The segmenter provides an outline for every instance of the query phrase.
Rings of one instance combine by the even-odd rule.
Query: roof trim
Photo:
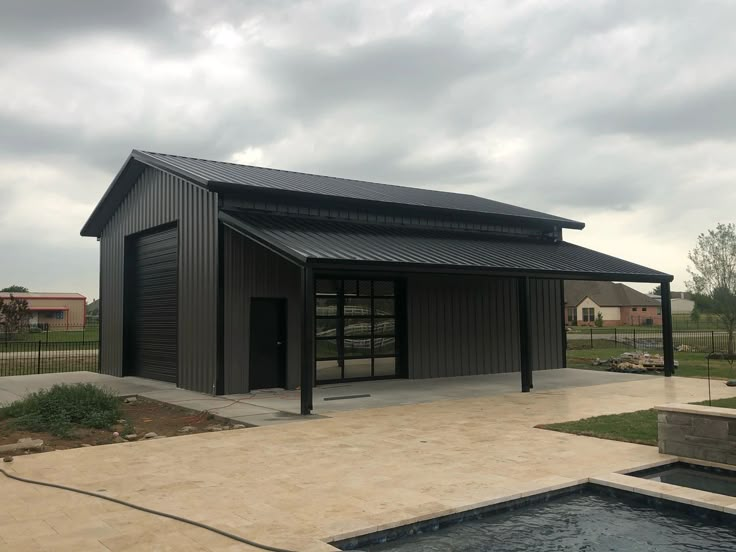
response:
[[[307,258],[287,246],[272,238],[266,236],[253,227],[236,218],[220,210],[218,218],[224,225],[243,236],[253,241],[290,262],[301,267],[306,265]]]
[[[451,265],[429,265],[418,263],[396,263],[377,261],[366,261],[358,263],[348,260],[332,260],[308,259],[315,270],[345,270],[361,272],[381,270],[405,273],[424,273],[474,275],[489,275],[499,277],[516,277],[527,276],[542,279],[565,280],[583,280],[604,281],[612,279],[640,283],[656,283],[671,282],[674,278],[671,274],[661,278],[653,276],[624,273],[593,273],[568,271],[516,270],[488,268],[462,267]]]
[[[364,205],[383,206],[392,205],[426,211],[442,213],[460,213],[504,221],[514,221],[532,225],[536,224],[553,225],[561,228],[584,229],[585,223],[578,221],[540,212],[538,216],[527,214],[493,213],[468,209],[415,204],[405,204],[394,201],[343,197],[316,192],[282,189],[274,187],[268,188],[240,183],[211,180],[205,178],[156,156],[160,154],[133,149],[125,162],[108,187],[79,233],[83,236],[99,237],[104,226],[147,166],[163,171],[215,192],[241,193],[246,192],[272,192],[296,198],[326,198]],[[378,185],[379,183],[290,171],[260,167],[258,169],[301,175],[322,177],[355,182],[368,185]],[[245,166],[232,163],[211,161],[230,165]],[[401,186],[381,184],[383,186]]]

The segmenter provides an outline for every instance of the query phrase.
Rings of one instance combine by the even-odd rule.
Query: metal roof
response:
[[[579,281],[570,281],[565,283],[565,299],[567,304],[578,305],[587,297],[601,307],[608,306],[614,307],[627,306],[660,306],[660,301],[620,283],[604,281],[589,282]]]
[[[475,232],[429,229],[416,227],[370,224],[313,218],[301,218],[242,211],[220,212],[223,222],[265,246],[298,263],[330,264],[365,268],[368,264],[377,267],[393,266],[397,268],[415,267],[425,269],[462,269],[473,271],[522,274],[574,279],[613,279],[650,282],[671,281],[671,275],[563,241],[547,241],[517,238],[506,238]]]
[[[316,197],[368,202],[377,204],[442,210],[489,216],[526,222],[551,224],[565,228],[583,229],[585,223],[472,195],[363,181],[201,159],[160,153],[133,150],[126,163],[115,178],[83,229],[82,235],[97,235],[99,230],[137,177],[145,165],[153,166],[194,182],[213,191],[266,190]]]

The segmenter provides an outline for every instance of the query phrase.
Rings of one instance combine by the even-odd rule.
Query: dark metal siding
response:
[[[563,367],[565,361],[563,317],[560,280],[530,279],[530,298],[532,317],[530,321],[533,341],[532,352],[532,365],[534,370],[554,369]]]
[[[287,300],[287,388],[294,388],[299,385],[301,342],[301,321],[300,274],[299,268],[232,230],[224,228],[224,260],[224,375],[225,393],[241,393],[249,391],[250,317],[251,298],[283,298]]]
[[[516,279],[511,278],[441,276],[409,276],[407,283],[407,322],[408,378],[427,378],[515,372],[520,370],[519,341],[518,295]],[[562,364],[559,282],[555,280],[531,280],[534,344],[532,355],[533,369],[560,368]]]
[[[181,179],[153,168],[147,168],[103,229],[101,236],[101,265],[100,290],[101,304],[105,305],[101,313],[102,333],[101,372],[118,376],[123,376],[124,243],[126,236],[148,229],[176,221],[179,229],[178,350],[178,385],[183,388],[204,392],[212,392],[215,378],[217,351],[217,195]]]

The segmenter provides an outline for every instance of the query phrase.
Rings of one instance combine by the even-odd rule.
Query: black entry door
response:
[[[126,349],[126,374],[175,383],[177,382],[177,288],[178,272],[177,261],[178,239],[176,226],[167,229],[132,237],[126,245],[125,306],[126,329],[124,338]]]
[[[255,298],[251,300],[250,337],[250,354],[249,385],[250,389],[281,388],[285,387],[286,335],[286,304],[284,299],[267,299]]]

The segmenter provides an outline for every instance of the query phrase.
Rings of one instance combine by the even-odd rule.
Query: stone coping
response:
[[[714,416],[724,418],[732,418],[736,419],[736,409],[732,408],[715,407],[702,405],[696,405],[681,403],[674,403],[654,407],[659,412],[671,412],[689,414],[693,414],[705,416]]]
[[[544,485],[518,493],[503,494],[481,501],[457,507],[425,512],[420,515],[393,520],[387,523],[372,525],[334,534],[323,540],[327,543],[334,543],[379,532],[450,515],[468,512],[519,499],[579,486],[583,484],[590,483],[695,506],[726,513],[736,515],[736,497],[727,496],[659,482],[626,474],[682,462],[722,468],[733,470],[733,466],[666,455],[660,460],[644,464],[617,472],[607,473],[580,479],[572,479],[558,484]]]

